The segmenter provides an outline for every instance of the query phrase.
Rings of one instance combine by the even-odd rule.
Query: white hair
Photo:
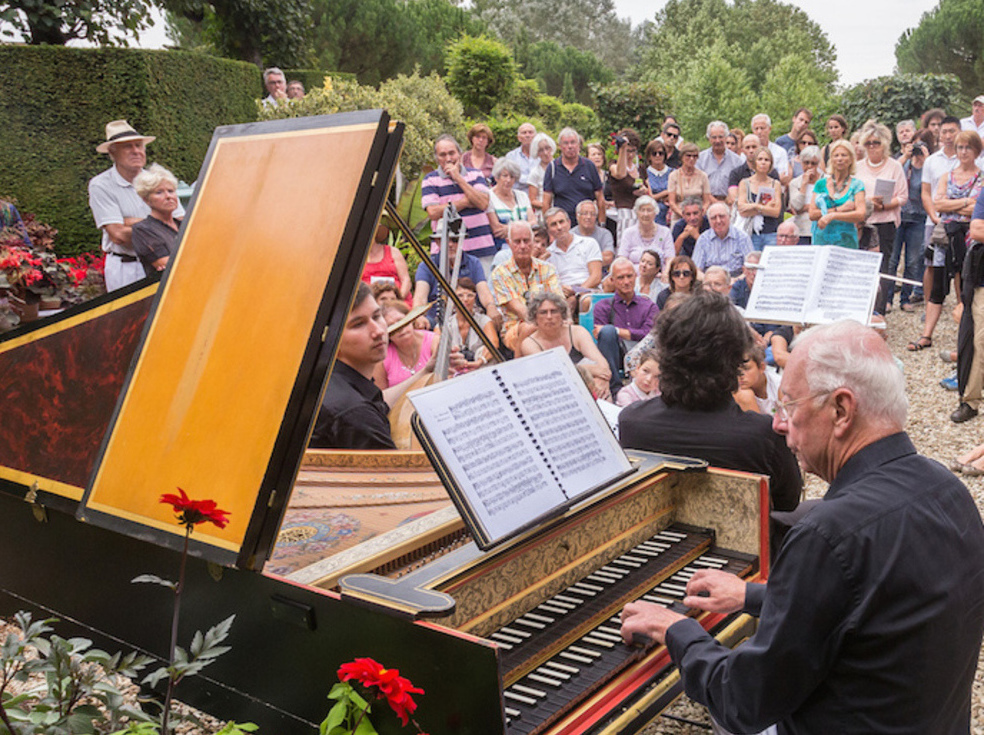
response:
[[[716,128],[722,128],[726,136],[730,131],[728,125],[724,122],[720,120],[716,120],[709,123],[706,128],[706,137],[710,140],[711,131]]]
[[[494,165],[492,171],[493,178],[498,178],[503,170],[510,174],[513,178],[518,180],[520,178],[521,172],[519,165],[514,161],[504,157],[498,159]]]
[[[594,207],[597,215],[597,205],[595,201],[590,199],[584,199],[577,204],[575,210],[575,215],[580,215],[583,207],[588,206]]]
[[[752,127],[757,120],[764,120],[766,124],[770,127],[772,126],[771,119],[769,115],[764,113],[759,113],[752,117],[751,122]]]
[[[580,145],[581,141],[581,137],[577,131],[571,127],[564,127],[558,134],[557,138],[558,142],[566,138],[573,137],[577,139]]]
[[[858,401],[858,414],[869,420],[888,425],[900,432],[906,423],[908,406],[904,376],[881,337],[870,328],[852,320],[845,319],[830,324],[815,326],[803,332],[793,343],[793,349],[806,351],[806,380],[811,394],[828,393],[842,387],[850,390]]]
[[[533,234],[533,230],[531,224],[526,220],[512,220],[507,225],[507,241],[513,241],[513,233],[516,228],[524,228],[530,232],[531,238]]]
[[[140,172],[134,179],[132,183],[135,191],[141,198],[145,200],[165,182],[169,183],[176,189],[178,185],[177,178],[168,170],[156,162],[146,169]]]
[[[821,159],[821,153],[820,148],[816,145],[808,145],[800,151],[799,158],[801,162],[810,161],[819,162]]]
[[[641,195],[635,201],[633,207],[633,211],[637,213],[641,207],[647,205],[652,207],[658,211],[658,207],[655,200],[651,197],[647,195]]]
[[[262,77],[264,85],[268,81],[269,77],[273,75],[280,75],[286,82],[286,77],[284,73],[280,68],[276,67],[269,67],[263,71]]]
[[[538,156],[540,147],[542,143],[546,142],[551,150],[551,157],[556,151],[557,145],[551,136],[544,132],[540,132],[535,135],[531,142],[530,151],[532,156]]]

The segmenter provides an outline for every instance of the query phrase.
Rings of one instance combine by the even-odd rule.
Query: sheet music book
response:
[[[407,394],[416,411],[413,427],[480,548],[487,549],[566,510],[570,506],[634,470],[568,355],[559,348],[492,366]]]
[[[882,257],[880,253],[829,246],[774,246],[764,250],[745,312],[745,318],[752,322],[796,324],[821,324],[849,318],[868,325],[880,282],[879,273]]]

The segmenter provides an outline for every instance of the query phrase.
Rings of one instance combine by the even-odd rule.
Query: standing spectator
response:
[[[574,235],[593,238],[598,244],[602,257],[603,271],[608,269],[615,256],[614,238],[609,230],[598,225],[597,219],[598,215],[597,204],[592,200],[584,200],[576,206],[576,212],[578,225],[571,231]]]
[[[713,200],[710,191],[710,186],[707,174],[696,168],[699,152],[697,146],[692,143],[683,143],[680,148],[682,163],[681,167],[671,172],[668,182],[668,203],[673,219],[682,219],[682,202],[688,196],[701,196],[705,210]]]
[[[809,204],[812,199],[814,187],[819,178],[820,150],[815,144],[807,147],[800,151],[799,160],[803,170],[802,174],[791,181],[789,189],[789,209],[793,215],[792,219],[797,229],[800,244],[810,244],[812,228],[809,216]]]
[[[724,203],[716,202],[708,208],[707,212],[710,228],[698,237],[694,250],[693,261],[698,269],[703,270],[713,265],[721,266],[733,276],[741,273],[745,258],[754,249],[750,237],[737,228],[731,226],[729,209]]]
[[[836,141],[846,138],[849,131],[849,127],[847,121],[842,115],[834,114],[829,117],[826,123],[826,131],[830,142],[823,147],[822,170],[825,171],[829,161],[831,147]]]
[[[829,144],[829,156],[828,173],[815,184],[809,209],[810,219],[814,222],[810,241],[815,245],[831,244],[854,249],[858,248],[857,225],[865,219],[865,188],[863,182],[854,176],[856,169],[854,148],[848,140],[840,139]]]
[[[741,145],[746,135],[742,128],[735,127],[730,130],[728,138],[726,140],[726,144],[731,151],[739,155],[742,155]]]
[[[494,136],[489,126],[484,123],[477,123],[470,128],[467,135],[471,148],[462,154],[461,161],[466,168],[480,170],[488,182],[491,178],[496,159],[487,149],[494,143]]]
[[[618,227],[617,211],[612,190],[612,183],[609,173],[605,146],[599,143],[592,143],[587,145],[586,156],[595,166],[603,186],[602,193],[606,208],[605,213],[606,217],[604,226],[615,238]]]
[[[703,200],[695,195],[684,198],[682,205],[683,218],[674,223],[671,233],[673,239],[675,254],[681,254],[692,256],[696,241],[700,234],[708,229],[709,223],[704,213]]]
[[[811,129],[807,129],[800,132],[795,141],[795,155],[791,154],[791,164],[793,178],[803,175],[803,167],[800,158],[802,150],[810,146],[818,146],[818,139],[815,133]]]
[[[107,254],[105,268],[106,289],[110,291],[121,288],[146,276],[144,270],[132,246],[132,226],[150,214],[150,208],[137,192],[132,183],[146,163],[146,144],[155,140],[155,136],[142,136],[124,120],[114,120],[106,125],[106,141],[96,147],[97,152],[108,154],[113,162],[113,166],[90,180],[88,185],[89,203],[97,227],[102,230],[102,250]],[[173,215],[180,218],[185,214],[179,203]]]
[[[752,162],[754,166],[754,173],[740,183],[736,205],[741,216],[752,219],[752,243],[758,250],[775,244],[775,234],[782,212],[782,191],[779,183],[768,176],[774,166],[772,154],[769,148],[763,146],[758,149]]]
[[[774,142],[785,150],[791,159],[796,152],[796,143],[798,138],[804,131],[808,129],[813,117],[812,111],[805,107],[801,107],[793,115],[790,132],[780,137]],[[815,140],[813,144],[817,144]]]
[[[645,156],[649,164],[647,168],[647,181],[651,195],[657,203],[658,209],[656,221],[660,224],[666,226],[669,211],[668,200],[669,193],[668,188],[669,176],[673,168],[666,164],[668,147],[660,140],[656,139],[649,142],[646,147]]]
[[[964,306],[961,318],[958,339],[958,389],[961,395],[961,402],[958,408],[951,416],[951,420],[958,423],[977,416],[984,383],[984,243],[984,196],[978,196],[974,206],[968,234],[972,245],[966,257],[961,300]],[[961,135],[977,135],[971,131],[963,131]]]
[[[618,255],[627,258],[635,265],[644,251],[648,249],[655,250],[660,253],[663,262],[668,262],[676,254],[669,228],[655,223],[656,205],[653,199],[647,196],[641,196],[636,201],[637,224],[626,229],[618,245]]]
[[[984,95],[979,95],[972,101],[972,112],[971,116],[961,119],[961,130],[977,132],[979,136],[984,136]]]
[[[524,339],[535,331],[535,327],[528,322],[527,299],[532,292],[546,290],[563,297],[563,292],[558,279],[557,271],[551,264],[533,257],[533,231],[527,221],[510,222],[507,231],[507,240],[512,254],[508,261],[491,272],[491,281],[496,303],[504,315],[503,334],[503,344],[509,350],[515,352]]]
[[[537,133],[535,126],[528,122],[520,125],[517,131],[517,139],[520,145],[507,153],[505,158],[513,161],[520,167],[520,176],[513,188],[528,194],[529,182],[528,178],[532,169],[537,163],[537,158],[535,150],[531,148],[531,144]]]
[[[602,257],[597,243],[593,238],[573,235],[570,230],[570,220],[564,210],[554,207],[546,211],[545,220],[551,243],[548,248],[550,264],[556,269],[558,278],[563,288],[565,297],[571,298],[574,293],[598,288],[602,277]]]
[[[920,125],[921,129],[927,129],[931,131],[935,147],[930,152],[935,153],[939,148],[941,144],[941,128],[943,121],[947,116],[946,112],[942,109],[938,108],[933,108],[923,113],[920,119]]]
[[[635,224],[636,220],[634,207],[638,197],[649,194],[648,188],[643,182],[639,162],[640,139],[636,131],[630,128],[624,128],[616,134],[615,144],[618,152],[616,162],[610,166],[608,181],[610,185],[616,210],[617,222],[616,238],[619,242],[625,229]]]
[[[916,127],[914,121],[910,119],[906,119],[898,122],[895,129],[897,139],[899,146],[899,152],[893,156],[902,164],[909,160],[911,156],[912,141],[916,133]]]
[[[742,162],[741,157],[728,149],[725,143],[728,133],[728,126],[723,121],[713,121],[706,127],[706,136],[711,145],[699,154],[695,167],[707,174],[711,195],[720,202],[727,199],[730,175],[732,171],[741,166]]]
[[[24,224],[22,218],[13,202],[2,199],[0,199],[0,232],[4,232],[9,235],[15,233],[19,236],[26,247],[31,248],[32,244],[30,237]]]
[[[667,148],[667,156],[666,163],[673,168],[679,168],[682,164],[681,152],[678,147],[682,144],[681,137],[681,130],[678,124],[673,120],[669,120],[663,125],[661,138]]]
[[[529,197],[538,219],[542,221],[542,214],[544,210],[544,195],[543,182],[547,168],[551,163],[556,151],[556,144],[547,133],[537,133],[531,143],[531,150],[535,155],[536,163],[532,166],[527,178],[529,186]]]
[[[454,137],[444,133],[433,143],[437,168],[423,179],[421,205],[430,217],[432,230],[436,232],[438,223],[449,205],[454,205],[461,217],[466,228],[466,239],[462,246],[464,251],[482,260],[487,259],[490,263],[495,251],[490,222],[486,212],[489,204],[489,193],[485,178],[479,170],[466,168],[462,163],[460,147]],[[437,249],[432,244],[432,252]]]
[[[263,106],[274,106],[287,99],[286,86],[286,79],[283,71],[276,67],[271,67],[264,70],[262,77],[265,89],[268,93],[267,97],[263,99]]]
[[[726,202],[730,207],[737,199],[740,182],[754,173],[751,164],[757,152],[762,146],[757,135],[749,134],[742,139],[742,151],[744,158],[743,164],[731,172],[729,179],[729,193]],[[779,181],[779,173],[774,169],[769,173],[769,177]]]
[[[605,205],[602,189],[602,183],[595,164],[580,155],[581,138],[573,128],[567,127],[560,132],[558,139],[561,155],[547,167],[544,177],[544,210],[556,205],[567,212],[570,220],[574,220],[576,205],[584,199],[596,199],[599,209],[599,221],[603,226],[605,222],[603,212]]]
[[[536,217],[528,196],[522,191],[514,187],[520,173],[519,163],[507,158],[497,160],[492,172],[496,183],[491,190],[488,214],[497,250],[501,250],[506,242],[506,227],[510,221],[526,220],[535,225]]]
[[[396,285],[401,299],[409,300],[412,285],[406,261],[399,249],[388,244],[390,229],[384,225],[380,224],[376,228],[373,239],[362,274],[361,279],[371,286],[380,281],[389,280]]]
[[[180,203],[176,192],[177,179],[171,172],[158,164],[154,164],[134,177],[133,186],[139,196],[146,202],[150,209],[148,217],[132,226],[131,240],[133,248],[139,258],[147,276],[164,270],[170,258],[177,250],[177,235],[182,220],[173,216]]]
[[[761,146],[768,147],[773,157],[774,167],[779,175],[780,181],[783,186],[787,186],[792,177],[789,162],[789,158],[785,149],[775,143],[771,142],[769,138],[772,129],[770,117],[766,114],[760,113],[752,118],[751,124],[753,133],[759,137]]]
[[[911,280],[922,280],[924,263],[924,253],[923,248],[926,214],[922,201],[922,178],[924,165],[927,155],[927,146],[918,138],[910,143],[905,144],[907,158],[902,165],[908,188],[908,199],[901,209],[901,222],[895,237],[891,259],[889,265],[889,272],[896,273],[904,249],[904,278]],[[914,287],[908,283],[903,283],[900,294],[900,307],[902,311],[911,312],[915,308],[910,301]]]
[[[613,298],[600,301],[594,305],[594,335],[600,351],[608,362],[612,376],[612,396],[617,394],[622,382],[620,376],[625,354],[649,333],[660,310],[648,297],[637,294],[635,290],[636,277],[634,265],[625,258],[619,257],[612,264],[611,277],[615,290]]]
[[[867,154],[865,159],[856,165],[857,175],[865,185],[866,200],[872,201],[873,211],[866,219],[859,243],[860,249],[879,249],[882,255],[881,272],[887,274],[895,239],[895,234],[901,219],[901,206],[909,199],[906,177],[899,162],[890,157],[891,131],[884,125],[877,123],[863,127],[860,142],[865,148]],[[884,314],[886,305],[894,291],[895,282],[887,279],[881,279],[881,285],[875,308],[876,314]],[[879,181],[890,181],[894,183],[891,195],[880,196],[875,192]],[[877,245],[872,239],[877,237]]]
[[[288,99],[303,99],[305,96],[305,91],[303,83],[298,80],[292,80],[287,84],[286,93]]]

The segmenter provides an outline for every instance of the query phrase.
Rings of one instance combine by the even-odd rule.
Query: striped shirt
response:
[[[487,213],[481,209],[469,206],[459,211],[466,228],[466,238],[462,246],[465,252],[477,257],[492,256],[495,251],[491,228]],[[444,205],[453,199],[463,196],[463,191],[451,178],[443,176],[439,170],[427,175],[423,180],[421,205],[424,209],[436,204]],[[488,193],[489,191],[485,178],[479,170],[465,168],[463,172],[466,182],[479,192]],[[440,218],[432,218],[431,224],[434,231]],[[432,246],[432,252],[436,252],[436,246]]]

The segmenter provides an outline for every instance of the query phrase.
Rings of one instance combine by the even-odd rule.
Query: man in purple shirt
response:
[[[645,337],[651,331],[660,309],[649,298],[635,293],[636,274],[633,264],[627,258],[618,257],[613,262],[609,273],[616,290],[613,298],[600,301],[594,306],[594,333],[599,349],[609,363],[612,375],[611,390],[613,398],[622,384],[620,376],[626,352]]]

